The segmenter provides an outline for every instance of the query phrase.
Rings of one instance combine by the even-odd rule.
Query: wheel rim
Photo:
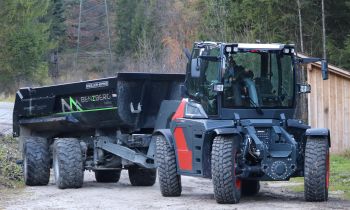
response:
[[[327,151],[326,162],[326,187],[328,190],[329,186],[330,171],[329,153],[329,151]]]
[[[59,165],[58,160],[56,156],[56,153],[53,158],[53,162],[54,174],[56,184],[58,183],[59,175]]]
[[[27,182],[27,170],[28,172],[27,166],[28,168],[27,163],[27,155],[25,155],[23,164],[23,168],[24,178],[25,182]]]
[[[236,175],[237,162],[237,158],[238,154],[235,150],[234,161],[234,169],[235,185],[236,189],[240,190],[241,188],[241,180],[236,177],[237,173]]]
[[[238,190],[239,189],[241,188],[241,180],[237,178],[236,177],[235,186]]]

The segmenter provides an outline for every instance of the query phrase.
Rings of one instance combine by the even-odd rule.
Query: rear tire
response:
[[[212,173],[212,179],[214,187],[214,195],[217,203],[224,204],[234,204],[239,202],[241,197],[241,181],[237,178],[235,173],[236,161],[236,157],[239,150],[239,146],[240,140],[238,136],[222,136],[218,135],[220,136],[215,137],[213,142],[212,153],[211,165]]]
[[[69,138],[65,138],[63,139],[59,139],[54,142],[53,151],[53,165],[55,177],[56,184],[60,189],[73,188],[78,188],[82,187],[83,183],[84,175],[84,169],[83,164],[82,153],[79,141],[77,139]]]
[[[136,166],[130,166],[132,167],[128,168],[128,172],[130,183],[134,186],[152,186],[155,184],[156,178],[156,169],[151,169],[143,168]]]
[[[164,197],[171,197],[180,196],[182,191],[181,180],[181,176],[177,174],[177,166],[175,153],[174,148],[170,146],[162,135],[158,135],[156,138],[156,161],[158,168],[158,174],[161,193]]]
[[[305,172],[304,183],[304,187],[305,191],[304,194],[306,201],[324,201],[328,200],[328,195],[329,173],[329,147],[327,138],[317,138],[313,137],[308,139],[306,144],[305,153],[304,174]]]
[[[121,170],[96,170],[95,173],[95,178],[97,182],[106,183],[117,183],[119,181],[121,173]]]
[[[31,186],[40,186],[49,184],[50,170],[50,160],[49,149],[47,141],[45,138],[35,137],[26,137],[24,142],[23,153],[23,166],[24,180],[26,185]]]
[[[252,196],[256,195],[259,191],[260,189],[260,185],[259,181],[255,180],[242,180],[242,189],[241,191],[242,195],[247,196]]]

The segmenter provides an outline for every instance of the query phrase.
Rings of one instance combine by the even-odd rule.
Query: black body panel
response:
[[[180,85],[184,80],[184,75],[180,74],[160,74],[138,73],[118,73],[116,77],[73,83],[34,88],[23,88],[17,91],[13,117],[13,132],[14,136],[20,136],[20,124],[34,131],[47,132],[59,132],[63,131],[67,132],[80,130],[99,129],[120,129],[129,133],[143,129],[154,129],[160,105],[163,100],[180,100]]]

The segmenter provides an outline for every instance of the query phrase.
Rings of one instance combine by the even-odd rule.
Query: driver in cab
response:
[[[234,82],[237,81],[241,81],[245,78],[251,78],[251,80],[254,76],[253,72],[251,70],[247,69],[246,70],[243,66],[237,65],[235,61],[232,56],[229,56],[228,67],[227,67],[223,77],[224,77],[224,84],[226,85],[230,85]]]
[[[228,61],[228,66],[225,71],[223,76],[224,82],[224,86],[227,91],[225,91],[225,103],[229,106],[241,106],[243,105],[242,96],[242,92],[244,96],[245,95],[247,94],[247,90],[244,89],[245,84],[244,80],[247,78],[253,79],[254,75],[252,71],[248,69],[245,69],[243,66],[237,65],[235,61],[232,56],[229,56]]]

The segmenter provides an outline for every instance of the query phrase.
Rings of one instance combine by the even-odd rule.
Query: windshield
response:
[[[222,81],[224,85],[223,100],[223,107],[228,108],[250,107],[277,108],[275,107],[285,108],[293,106],[294,86],[292,55],[284,54],[280,51],[272,51],[266,52],[251,51],[249,52],[238,52],[238,53],[225,56],[225,67],[222,73]]]

